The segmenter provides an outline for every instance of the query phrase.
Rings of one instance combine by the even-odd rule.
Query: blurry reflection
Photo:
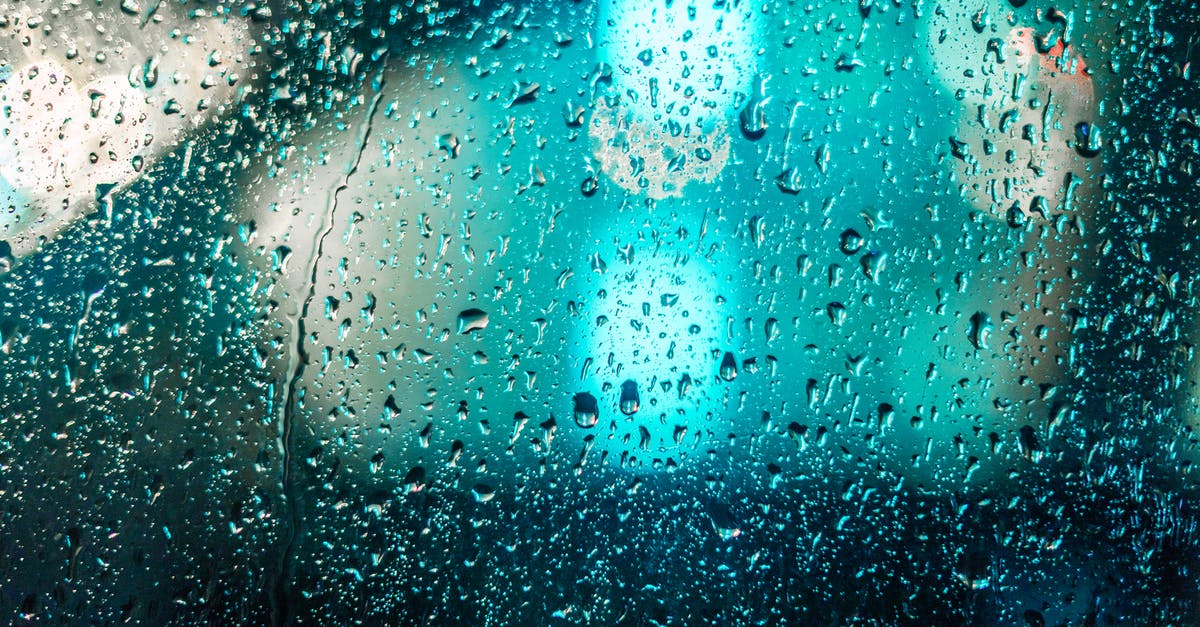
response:
[[[1111,129],[1121,87],[1098,76],[1112,24],[1092,6],[1072,10],[993,1],[968,9],[924,3],[868,2],[805,6],[605,0],[596,5],[305,5],[166,2],[78,7],[6,6],[1,162],[12,297],[0,325],[8,447],[0,463],[38,480],[6,479],[3,492],[15,494],[3,603],[31,619],[164,621],[542,623],[552,618],[597,623],[944,623],[1145,622],[1195,611],[1195,589],[1158,583],[1192,568],[1195,514],[1178,499],[1191,475],[1186,462],[1100,470],[1094,460],[1117,446],[1152,449],[1159,435],[1123,438],[1087,392],[1121,382],[1100,360],[1088,322],[1121,278],[1103,276],[1099,263],[1120,237],[1108,229]],[[1170,563],[1145,530],[1156,524],[1183,556]],[[1136,504],[1096,497],[1108,482],[1138,494]],[[66,576],[41,565],[63,558]]]
[[[49,0],[0,4],[5,20],[0,101],[4,114],[0,121],[0,204],[6,210],[0,221],[0,236],[17,256],[24,256],[68,226],[73,220],[147,172],[164,152],[174,149],[193,130],[217,118],[229,122],[228,131],[236,131],[236,122],[230,119],[247,84],[255,80],[257,67],[249,22],[220,11],[194,11],[188,20],[173,2],[142,16],[111,3],[59,13],[59,3]]]

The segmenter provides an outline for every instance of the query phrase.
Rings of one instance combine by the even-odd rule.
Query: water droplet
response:
[[[597,177],[594,175],[589,175],[580,183],[580,192],[586,197],[591,197],[597,192],[599,184]]]
[[[436,144],[437,148],[445,151],[450,158],[457,158],[461,150],[461,144],[457,136],[452,133],[448,133],[438,136]]]
[[[969,144],[955,137],[949,137],[948,139],[951,149],[951,153],[954,157],[966,162],[969,156]]]
[[[540,88],[540,84],[536,82],[519,82],[514,85],[509,107],[535,101]]]
[[[0,274],[8,272],[12,267],[15,262],[15,258],[10,244],[6,241],[0,240]]]
[[[856,68],[865,67],[865,63],[855,55],[851,54],[842,54],[835,63],[835,70],[839,72],[844,72],[846,73],[853,72]]]
[[[1019,229],[1024,228],[1028,221],[1025,212],[1021,210],[1019,204],[1015,203],[1009,207],[1006,213],[1006,222],[1009,227],[1015,229]]]
[[[635,414],[640,408],[640,397],[637,385],[633,380],[627,380],[621,384],[621,388],[619,404],[620,411],[627,416]]]
[[[776,184],[781,191],[790,194],[799,194],[803,187],[799,170],[795,168],[789,168],[775,178]]]
[[[972,16],[972,26],[976,33],[982,34],[991,24],[991,19],[986,7],[982,7]]]
[[[756,81],[755,91],[740,113],[739,118],[742,132],[748,139],[755,140],[762,138],[768,127],[765,112],[765,106],[769,99],[764,95],[765,79],[760,76]]]
[[[1018,436],[1018,448],[1022,456],[1031,461],[1037,462],[1041,457],[1041,452],[1037,437],[1034,428],[1028,424],[1020,428]]]
[[[589,428],[593,427],[598,423],[599,417],[599,410],[597,400],[592,394],[585,392],[575,394],[573,398],[574,410],[574,421],[582,428]]]
[[[832,302],[827,305],[827,314],[832,323],[836,326],[840,326],[845,322],[846,316],[846,308],[841,302]]]
[[[482,483],[477,483],[472,489],[471,493],[474,500],[479,503],[484,503],[493,499],[495,495],[494,489],[489,485]]]
[[[894,406],[888,403],[881,403],[877,410],[879,425],[880,428],[891,425],[895,417],[895,411]]]
[[[419,492],[425,488],[426,472],[422,466],[414,466],[406,475],[403,481],[406,492],[412,493]]]
[[[769,342],[775,339],[779,336],[779,324],[777,318],[768,318],[764,326],[765,337],[767,342]]]
[[[733,381],[738,375],[738,369],[736,360],[732,352],[725,352],[720,365],[719,372],[720,378],[726,381]]]
[[[993,326],[990,316],[981,311],[972,315],[969,322],[968,336],[971,343],[977,350],[982,350],[987,348],[987,343],[992,330]]]
[[[593,253],[593,254],[590,260],[590,266],[592,271],[603,275],[607,269],[607,263],[600,257],[599,253]]]
[[[1102,136],[1100,129],[1096,126],[1087,122],[1079,122],[1075,128],[1075,135],[1074,148],[1079,155],[1086,158],[1094,158],[1101,152],[1103,143]]]
[[[714,504],[709,509],[710,520],[714,530],[722,540],[730,540],[741,535],[740,527],[736,521],[732,512],[726,505]]]
[[[566,125],[573,128],[582,126],[586,111],[583,106],[571,103],[564,106],[563,115]]]
[[[865,242],[864,238],[854,229],[847,229],[840,235],[840,248],[843,253],[847,255],[851,255],[857,253],[863,246]]]
[[[684,373],[681,377],[677,385],[678,397],[679,399],[683,399],[691,389],[693,381],[689,374]]]
[[[457,323],[458,333],[462,334],[466,334],[485,329],[489,323],[489,315],[482,310],[475,308],[471,308],[462,311],[458,316]]]
[[[155,86],[158,80],[159,74],[159,62],[157,57],[150,57],[145,63],[143,67],[143,82],[146,87],[150,88]]]
[[[879,275],[886,266],[887,254],[879,251],[869,251],[860,258],[860,264],[864,275],[870,280],[874,282],[878,281]]]

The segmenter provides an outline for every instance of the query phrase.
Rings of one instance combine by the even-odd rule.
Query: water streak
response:
[[[322,225],[311,248],[312,252],[306,265],[308,269],[307,292],[297,316],[292,322],[294,342],[289,352],[287,371],[289,375],[285,401],[281,406],[279,446],[282,452],[282,481],[287,513],[282,550],[271,595],[273,625],[285,625],[293,622],[289,605],[290,584],[293,574],[293,559],[301,518],[298,489],[292,470],[294,464],[293,441],[301,384],[309,357],[304,345],[307,333],[305,323],[316,292],[318,266],[323,255],[325,241],[336,223],[339,195],[348,188],[352,177],[357,172],[367,145],[382,96],[385,82],[381,72],[375,80],[375,92],[369,104],[357,140],[357,149],[341,183],[330,192]]]

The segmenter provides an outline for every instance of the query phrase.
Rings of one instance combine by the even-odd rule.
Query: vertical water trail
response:
[[[287,511],[282,550],[271,592],[272,625],[290,624],[292,620],[289,601],[290,583],[293,575],[292,560],[300,524],[301,511],[298,505],[298,489],[293,473],[293,437],[301,384],[309,356],[304,344],[307,333],[305,324],[312,301],[315,297],[318,269],[327,237],[335,225],[340,193],[349,187],[350,180],[357,172],[367,145],[383,93],[385,82],[382,69],[375,79],[374,93],[369,104],[357,139],[356,150],[343,179],[329,194],[321,229],[315,237],[307,264],[307,291],[298,313],[291,326],[294,339],[288,354],[286,398],[280,410],[280,433],[278,445],[282,452],[282,480],[285,506]],[[381,62],[381,67],[386,67],[386,56]]]

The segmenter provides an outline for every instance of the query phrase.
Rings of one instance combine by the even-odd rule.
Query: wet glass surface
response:
[[[241,2],[0,0],[0,610],[8,621],[35,623],[459,624],[1186,625],[1200,621],[1197,453],[1198,221],[1200,4],[1168,3],[857,0],[853,2]]]

